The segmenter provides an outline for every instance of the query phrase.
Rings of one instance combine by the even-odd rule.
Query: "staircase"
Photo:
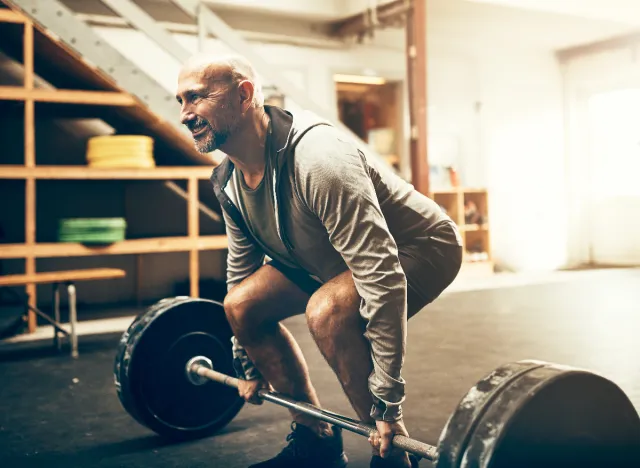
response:
[[[77,16],[74,11],[58,0],[1,0],[14,9],[18,9],[48,32],[54,35],[67,47],[79,55],[82,59],[111,80],[120,89],[132,95],[162,121],[171,126],[183,141],[192,146],[188,131],[179,121],[179,106],[175,100],[173,91],[162,85],[158,79],[144,72],[132,59],[128,58],[102,38],[96,31]],[[332,123],[361,145],[368,157],[376,158],[388,165],[387,161],[377,154],[347,127],[332,116],[330,112],[311,99],[307,92],[283,76],[254,50],[253,46],[203,3],[191,0],[170,0],[199,26],[202,35],[208,32],[251,61],[261,75],[299,107],[309,110]],[[193,53],[180,44],[139,5],[130,0],[101,0],[103,4],[116,13],[158,45],[169,56],[181,64]],[[189,157],[195,162],[201,164],[211,164],[211,160],[189,151]],[[220,159],[214,154],[212,159]]]

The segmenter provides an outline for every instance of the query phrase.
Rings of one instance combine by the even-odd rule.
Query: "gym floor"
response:
[[[406,421],[412,437],[428,442],[436,442],[441,430],[460,399],[475,382],[503,363],[523,359],[539,359],[588,368],[600,372],[620,385],[636,406],[640,408],[640,347],[637,340],[640,327],[640,269],[602,270],[560,282],[446,294],[411,320],[409,325],[408,350],[404,372],[407,382]],[[166,444],[124,412],[116,396],[112,374],[115,347],[120,334],[80,337],[80,359],[72,360],[67,354],[53,355],[47,345],[8,348],[0,351],[0,467],[58,466],[97,467],[243,467],[274,455],[284,445],[290,422],[285,409],[269,404],[258,407],[249,405],[218,435],[207,439],[178,444]],[[336,379],[311,340],[301,316],[285,322],[299,341],[309,363],[313,380],[324,406],[331,410],[354,416]],[[345,433],[345,445],[352,467],[367,467],[370,458],[366,438]]]

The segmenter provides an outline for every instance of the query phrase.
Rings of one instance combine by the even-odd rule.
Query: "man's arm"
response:
[[[364,300],[360,311],[367,323],[365,336],[370,343],[374,370],[369,378],[369,387],[374,399],[372,417],[377,420],[394,421],[402,417],[401,405],[404,400],[404,390],[405,382],[401,375],[405,352],[407,311],[406,304],[407,297],[406,278],[399,261],[396,242],[390,233],[378,202],[373,183],[368,174],[366,160],[351,143],[345,142],[333,135],[329,138],[323,133],[314,137],[306,136],[296,150],[296,178],[301,197],[318,217],[328,232],[330,242],[342,256],[351,272],[358,292]]]
[[[245,236],[241,229],[239,228],[227,213],[223,209],[223,216],[225,223],[228,242],[227,265],[227,290],[230,291],[247,277],[257,270],[264,262],[265,255],[261,248]],[[245,380],[254,380],[260,378],[260,374],[249,358],[247,352],[236,339],[232,337],[232,347],[234,367],[239,377],[244,377]]]

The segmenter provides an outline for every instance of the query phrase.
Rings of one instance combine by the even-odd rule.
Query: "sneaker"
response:
[[[280,453],[273,458],[250,466],[249,468],[343,468],[347,466],[348,460],[343,450],[342,432],[341,428],[332,426],[333,436],[324,438],[318,436],[306,426],[293,422],[291,426],[292,432],[285,438],[289,443]]]
[[[404,466],[400,461],[398,457],[395,457],[384,459],[382,457],[374,455],[371,460],[370,468],[391,468],[402,467]],[[411,468],[419,468],[419,460],[414,454],[409,454],[409,458],[411,463]]]

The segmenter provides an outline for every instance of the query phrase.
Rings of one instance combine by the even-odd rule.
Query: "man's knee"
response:
[[[306,317],[310,333],[317,338],[331,334],[332,322],[335,323],[337,314],[339,314],[339,306],[335,297],[322,295],[314,296],[310,300],[306,309]]]
[[[310,332],[316,340],[338,335],[341,329],[361,326],[362,319],[359,314],[359,296],[348,291],[324,291],[320,290],[312,296],[307,306],[306,311],[307,322]]]
[[[251,296],[248,288],[239,285],[230,290],[225,297],[223,305],[227,319],[236,334],[240,333],[249,328],[250,324],[256,324],[256,313],[257,305]]]

